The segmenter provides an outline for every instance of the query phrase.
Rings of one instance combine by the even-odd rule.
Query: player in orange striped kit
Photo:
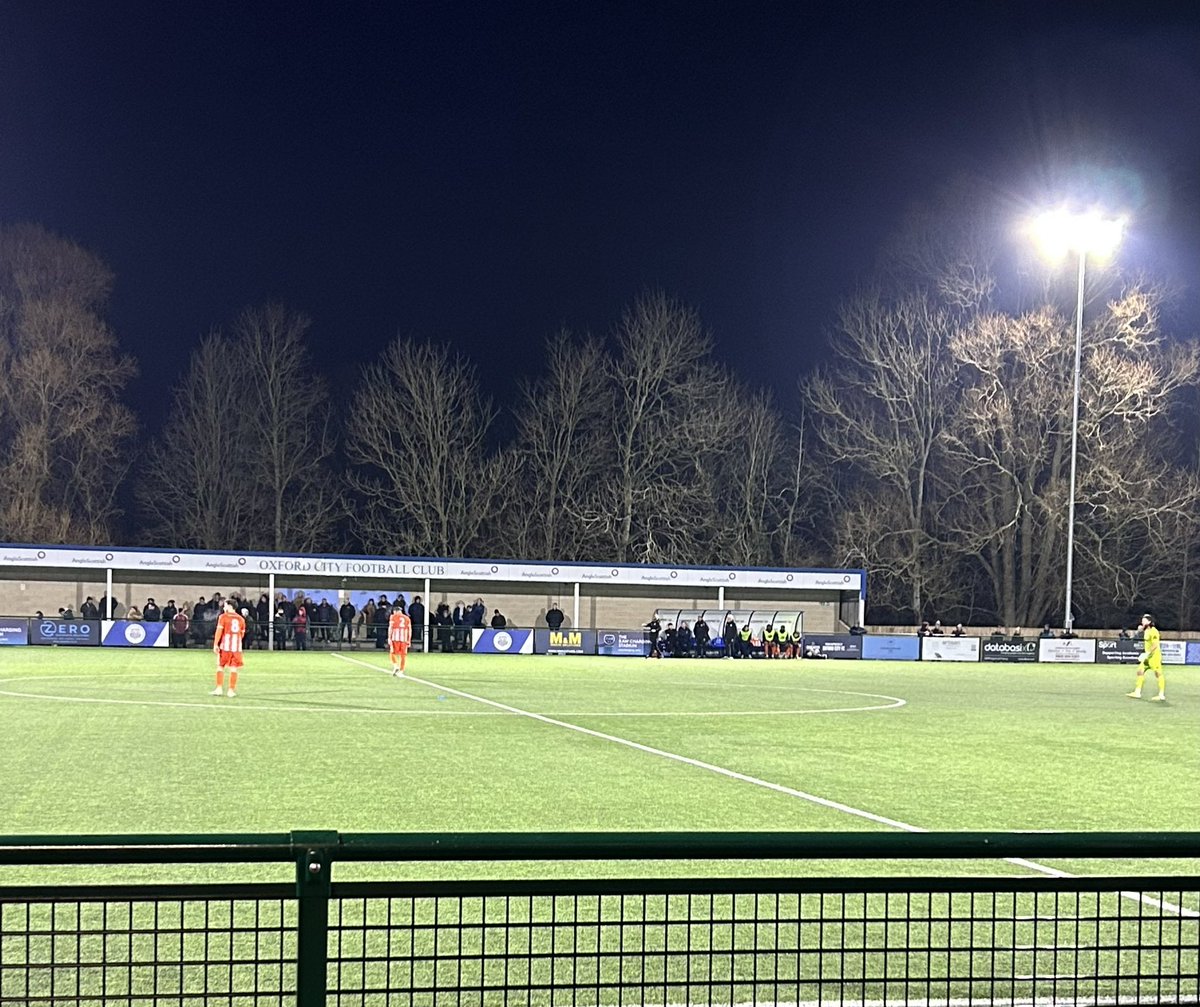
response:
[[[232,601],[226,600],[217,622],[213,646],[213,651],[217,656],[216,687],[210,695],[219,696],[223,693],[225,668],[229,669],[229,688],[226,694],[230,699],[235,697],[239,669],[243,666],[242,651],[242,642],[245,634],[246,626],[244,618],[238,614]]]
[[[412,637],[412,626],[410,618],[399,605],[395,605],[389,618],[388,629],[388,634],[390,657],[394,676],[403,676],[405,668],[406,656]]]

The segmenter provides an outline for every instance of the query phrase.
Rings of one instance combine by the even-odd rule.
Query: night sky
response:
[[[197,337],[249,305],[276,298],[313,316],[312,351],[338,388],[397,333],[451,342],[476,361],[496,399],[509,400],[517,374],[534,372],[545,336],[562,326],[604,332],[639,291],[660,288],[697,308],[717,339],[720,356],[785,396],[816,356],[834,307],[868,272],[907,208],[961,178],[1021,212],[1083,181],[1134,217],[1122,261],[1200,285],[1200,8],[1196,4],[1010,3],[769,4],[747,3],[438,4],[434,3],[48,3],[0,6],[0,221],[37,221],[94,249],[118,274],[109,320],[144,370],[134,390],[147,426],[159,426]],[[1190,333],[1200,327],[1189,308],[1178,321]]]

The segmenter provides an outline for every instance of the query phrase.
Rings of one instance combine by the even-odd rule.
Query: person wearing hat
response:
[[[1162,661],[1159,630],[1155,627],[1153,616],[1148,613],[1143,615],[1139,628],[1142,632],[1143,650],[1139,657],[1137,673],[1134,690],[1127,694],[1130,698],[1141,699],[1142,689],[1147,670],[1154,672],[1158,687],[1158,694],[1149,698],[1154,701],[1165,701],[1165,681],[1162,670]]]

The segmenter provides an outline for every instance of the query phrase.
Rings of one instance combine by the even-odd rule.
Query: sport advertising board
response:
[[[1200,665],[1200,642],[1190,641],[1186,643],[1185,656],[1185,663],[1189,665]]]
[[[921,661],[953,661],[976,662],[980,660],[980,639],[973,637],[926,637],[921,639]]]
[[[472,652],[477,653],[502,654],[533,654],[534,630],[524,629],[507,629],[501,630],[488,628],[478,629],[472,630]]]
[[[100,643],[101,625],[99,620],[67,620],[55,618],[30,619],[31,644],[40,645],[96,646]]]
[[[21,618],[0,618],[0,646],[25,645],[29,643],[29,620]]]
[[[1142,650],[1141,641],[1130,639],[1119,639],[1115,640],[1096,640],[1096,663],[1113,664],[1137,664]]]
[[[847,634],[819,634],[807,635],[803,637],[804,654],[808,655],[810,648],[816,648],[817,652],[828,658],[835,659],[858,659],[862,657],[862,642],[866,637]]]
[[[534,631],[534,653],[560,655],[596,655],[597,635],[595,630],[578,630],[562,629],[558,630],[538,629]]]
[[[640,630],[598,630],[597,635],[597,653],[602,656],[625,656],[648,657],[650,652],[650,643],[646,633]]]
[[[137,647],[167,647],[169,640],[169,624],[160,622],[146,622],[134,620],[105,620],[101,622],[102,630],[102,646]]]
[[[1038,640],[1021,640],[1017,641],[1006,639],[983,639],[981,646],[981,659],[985,662],[1003,662],[1036,663],[1038,655]]]
[[[1096,641],[1092,639],[1069,639],[1047,638],[1038,640],[1038,661],[1048,663],[1096,663]]]
[[[862,642],[862,655],[863,659],[916,661],[920,658],[920,640],[914,635],[880,635],[870,634],[861,638]]]

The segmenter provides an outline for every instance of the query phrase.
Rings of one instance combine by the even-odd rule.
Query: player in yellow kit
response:
[[[1156,677],[1158,688],[1158,694],[1149,698],[1154,701],[1165,701],[1165,680],[1162,670],[1162,660],[1159,630],[1155,627],[1152,615],[1148,613],[1143,616],[1139,627],[1143,633],[1143,650],[1140,656],[1134,690],[1127,694],[1130,698],[1141,698],[1143,685],[1147,670],[1152,671]]]

